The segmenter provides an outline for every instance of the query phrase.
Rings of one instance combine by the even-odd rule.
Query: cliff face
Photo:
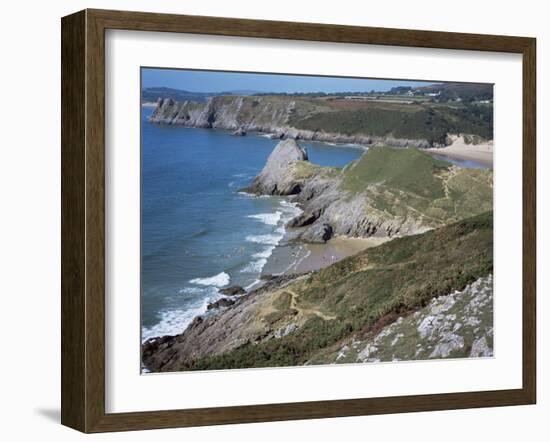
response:
[[[308,158],[306,150],[299,147],[295,140],[290,139],[279,142],[269,157],[265,166],[262,171],[254,180],[248,191],[259,194],[278,195],[292,195],[300,193],[303,183],[306,181],[297,175],[296,170],[300,162],[307,162]]]
[[[270,133],[275,138],[358,144],[364,145],[381,144],[399,147],[415,147],[424,148],[443,144],[433,142],[422,136],[416,137],[395,137],[390,133],[381,136],[370,134],[369,130],[347,133],[343,131],[315,130],[294,127],[298,122],[307,120],[310,116],[330,114],[334,109],[320,101],[271,96],[217,96],[208,99],[207,103],[200,103],[189,101],[178,102],[168,98],[158,99],[156,107],[149,120],[153,123],[202,128],[213,128],[231,130],[256,131]]]
[[[241,127],[246,130],[269,130],[274,127],[285,126],[288,116],[293,110],[294,102],[282,100],[235,96],[218,96],[210,98],[205,104],[189,101],[178,102],[171,99],[158,99],[156,108],[150,118],[150,122],[204,128],[217,128],[235,130]]]
[[[324,242],[334,235],[344,235],[353,237],[386,236],[393,237],[419,233],[490,210],[492,206],[492,170],[461,169],[414,149],[372,148],[359,159],[342,169],[316,166],[307,161],[307,155],[292,139],[282,142],[275,148],[262,172],[255,178],[251,186],[243,190],[253,193],[272,195],[295,195],[294,200],[302,206],[303,212],[289,223],[290,227],[301,228],[299,236],[305,242]]]

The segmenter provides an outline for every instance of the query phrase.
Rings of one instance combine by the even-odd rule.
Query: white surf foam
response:
[[[222,287],[228,285],[230,281],[230,277],[226,272],[222,272],[218,274],[210,277],[202,278],[196,278],[189,281],[190,283],[200,285],[207,286]]]
[[[204,298],[198,306],[192,308],[171,310],[162,312],[160,321],[156,324],[154,326],[142,328],[142,342],[154,337],[159,337],[167,335],[175,335],[183,332],[191,322],[195,316],[202,314],[207,311],[207,306],[210,300],[208,298]]]
[[[186,287],[184,288],[179,290],[178,292],[179,294],[190,295],[195,295],[200,294],[202,293],[204,289],[203,288],[195,287]]]
[[[260,273],[267,262],[267,258],[263,258],[258,260],[250,262],[246,267],[241,270],[242,273]]]
[[[269,258],[271,255],[275,247],[276,246],[272,246],[265,248],[263,251],[256,253],[251,256],[254,258]]]
[[[270,245],[272,245],[276,246],[282,238],[282,235],[268,234],[264,234],[266,235],[250,235],[246,236],[246,241],[254,243]]]
[[[263,213],[252,215],[248,215],[247,217],[249,218],[258,220],[267,225],[271,225],[274,226],[278,224],[281,218],[282,213],[281,211],[277,211],[273,213]]]

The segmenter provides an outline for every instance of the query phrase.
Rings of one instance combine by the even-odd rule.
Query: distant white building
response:
[[[410,96],[414,96],[414,92],[412,90],[408,90],[410,91],[407,91],[405,95]]]
[[[353,100],[364,101],[369,99],[372,97],[362,96],[345,96],[344,99],[347,100]]]

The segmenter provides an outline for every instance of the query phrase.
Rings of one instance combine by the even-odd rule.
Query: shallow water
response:
[[[488,169],[492,167],[487,165],[473,160],[463,159],[454,158],[450,156],[437,154],[432,154],[433,157],[439,160],[445,161],[462,168],[484,169]]]

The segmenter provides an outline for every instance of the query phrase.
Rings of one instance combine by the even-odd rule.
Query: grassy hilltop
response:
[[[313,165],[307,160],[290,163],[281,181],[286,189],[298,190],[295,200],[302,204],[303,213],[290,222],[292,227],[305,227],[300,236],[303,240],[313,242],[330,237],[327,228],[334,235],[344,235],[356,237],[404,235],[418,233],[492,210],[493,172],[487,169],[465,169],[451,165],[415,148],[399,149],[379,146],[370,148],[363,156],[342,169]],[[264,193],[266,188],[260,180],[251,190],[256,193]],[[283,185],[277,185],[276,190],[282,189]]]
[[[375,147],[343,170],[341,187],[346,191],[353,194],[362,193],[369,198],[372,207],[393,217],[400,216],[421,216],[436,223],[448,223],[479,214],[492,209],[492,183],[493,175],[491,170],[458,168],[452,166],[447,162],[436,159],[430,155],[413,148],[407,149],[395,149],[380,147]]]

